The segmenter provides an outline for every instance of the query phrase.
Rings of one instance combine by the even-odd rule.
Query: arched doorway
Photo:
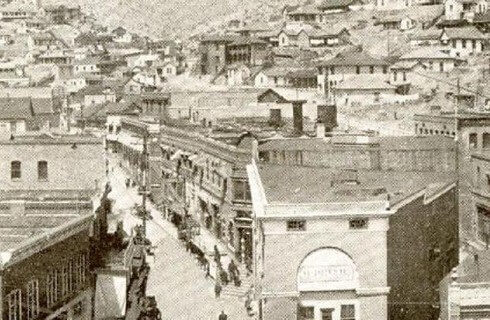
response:
[[[336,248],[320,248],[308,254],[303,260],[298,268],[297,277],[297,288],[300,295],[298,305],[298,319],[303,320],[354,320],[359,319],[358,304],[356,296],[356,290],[359,286],[358,272],[355,264],[352,258],[347,254],[341,250]]]

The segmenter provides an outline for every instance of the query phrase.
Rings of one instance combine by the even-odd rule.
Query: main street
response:
[[[152,203],[148,201],[147,206],[153,218],[147,221],[147,236],[154,246],[155,259],[151,266],[147,287],[147,295],[154,295],[162,314],[162,318],[171,320],[182,319],[217,319],[220,312],[224,310],[229,319],[249,319],[244,306],[244,299],[238,297],[225,295],[217,300],[214,295],[214,280],[210,278],[206,279],[204,271],[199,267],[194,257],[186,251],[184,246],[177,238],[177,233],[175,227],[162,217],[161,213],[154,207]],[[113,159],[109,175],[112,190],[110,196],[114,201],[113,212],[121,216],[127,229],[134,225],[141,224],[141,220],[132,214],[131,209],[135,204],[141,204],[141,197],[137,193],[136,188],[126,188],[125,183],[126,175]]]

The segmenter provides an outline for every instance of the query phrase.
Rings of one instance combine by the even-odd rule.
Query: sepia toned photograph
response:
[[[0,320],[490,320],[490,0],[0,0]]]

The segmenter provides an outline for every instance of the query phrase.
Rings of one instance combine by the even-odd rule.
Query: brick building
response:
[[[36,135],[22,136],[15,135],[13,139],[0,142],[0,163],[1,169],[0,182],[2,189],[0,197],[0,314],[2,319],[91,319],[94,288],[93,277],[90,272],[90,261],[91,255],[90,238],[93,234],[94,212],[99,205],[105,180],[103,149],[101,141],[88,137],[72,137]]]
[[[252,238],[251,227],[252,223],[251,210],[251,201],[245,167],[250,160],[253,137],[245,134],[231,144],[208,137],[202,132],[192,133],[184,128],[177,128],[163,125],[161,136],[162,157],[161,168],[163,172],[162,183],[162,194],[159,200],[166,211],[172,213],[175,217],[177,224],[188,214],[202,229],[206,229],[232,251],[241,260],[248,263],[251,258]]]

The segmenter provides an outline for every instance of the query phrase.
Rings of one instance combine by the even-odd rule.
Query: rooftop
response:
[[[448,28],[444,30],[443,34],[446,34],[449,39],[478,39],[482,40],[486,39],[486,36],[474,26],[469,26],[465,27],[462,27]]]
[[[379,75],[373,74],[358,74],[360,75],[347,76],[340,82],[336,85],[335,85],[334,89],[339,90],[351,90],[360,89],[366,90],[387,89],[395,89],[396,86],[389,84],[387,80],[383,77]]]
[[[268,164],[258,164],[258,169],[268,203],[275,204],[294,204],[342,202],[371,201],[385,199],[389,200],[390,205],[394,205],[400,201],[422,190],[437,190],[453,182],[454,178],[452,173],[402,172],[380,171],[354,171],[333,169],[314,167],[289,166]]]
[[[421,47],[401,56],[400,60],[423,59],[440,59],[457,60],[458,58],[452,56],[448,53],[441,52],[441,48],[429,46],[427,47]]]
[[[322,66],[387,66],[388,62],[384,61],[383,59],[377,58],[372,56],[361,48],[356,48],[356,49],[343,52],[339,53],[334,57],[330,59],[326,60],[319,60],[317,65]]]

